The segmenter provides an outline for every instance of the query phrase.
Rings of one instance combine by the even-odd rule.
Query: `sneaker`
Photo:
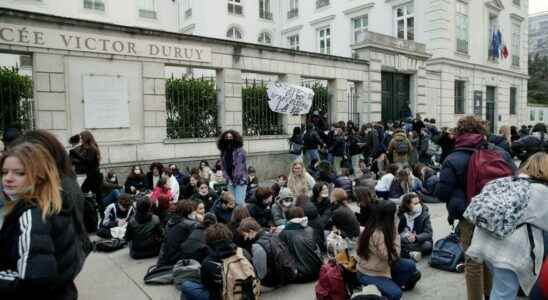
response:
[[[461,273],[463,273],[465,271],[465,267],[464,263],[461,263],[457,265],[456,268],[456,272]]]
[[[421,274],[420,271],[415,272],[412,276],[402,289],[404,291],[408,291],[413,290],[418,282],[421,278]]]
[[[422,256],[421,252],[415,251],[411,251],[409,254],[410,258],[414,260],[415,262],[419,262],[422,258]]]

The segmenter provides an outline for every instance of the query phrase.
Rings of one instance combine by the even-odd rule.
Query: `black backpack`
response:
[[[293,257],[289,251],[286,245],[276,236],[271,236],[269,239],[269,245],[265,245],[263,241],[259,240],[258,243],[264,248],[267,253],[268,257],[268,266],[273,266],[274,268],[273,273],[274,271],[274,281],[277,286],[283,286],[288,284],[294,280],[298,274],[297,265]]]
[[[97,232],[98,220],[98,205],[96,199],[96,194],[85,193],[84,211],[83,222],[87,232],[89,233],[93,233]]]
[[[101,252],[106,252],[108,253],[116,251],[125,247],[127,243],[125,240],[120,239],[116,238],[106,240],[102,240],[95,242],[95,250]]]

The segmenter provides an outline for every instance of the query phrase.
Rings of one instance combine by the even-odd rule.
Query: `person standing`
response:
[[[0,299],[39,299],[47,295],[47,299],[77,299],[78,293],[74,281],[82,266],[84,258],[80,248],[76,219],[73,217],[77,208],[76,203],[63,200],[61,193],[61,183],[54,159],[45,148],[39,145],[25,142],[9,148],[0,160],[2,168],[2,183],[3,193],[10,199],[6,204],[6,213],[4,223],[0,233]]]
[[[221,153],[221,161],[224,172],[223,174],[228,184],[229,188],[234,195],[237,205],[245,206],[245,199],[247,187],[247,167],[246,163],[247,157],[246,152],[243,148],[243,138],[236,130],[228,130],[222,133],[217,143],[217,146]]]
[[[319,147],[325,145],[321,138],[319,134],[312,123],[306,123],[306,129],[305,133],[303,137],[303,146],[305,157],[304,156],[307,166],[313,160],[315,159],[319,161],[320,159],[319,151]]]
[[[340,121],[335,124],[334,134],[332,147],[330,147],[329,151],[335,159],[333,161],[335,172],[339,175],[341,171],[343,161],[348,158],[348,151],[346,143],[345,126],[344,122]]]
[[[77,164],[75,167],[77,174],[85,174],[86,178],[83,182],[81,187],[83,193],[91,192],[95,194],[97,199],[101,199],[100,191],[100,187],[102,180],[99,168],[101,157],[99,149],[94,137],[91,132],[86,130],[80,133],[81,143],[79,151],[71,151],[71,154],[77,158]]]
[[[302,160],[303,144],[304,144],[303,137],[301,129],[301,127],[294,127],[293,130],[293,134],[291,138],[289,140],[289,149],[291,155],[292,153],[293,161],[298,160]]]

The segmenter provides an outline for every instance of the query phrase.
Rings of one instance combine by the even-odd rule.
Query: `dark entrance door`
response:
[[[381,78],[382,82],[382,122],[391,122],[403,119],[406,114],[410,115],[410,94],[409,90],[410,86],[410,75],[390,72],[382,72]]]
[[[495,129],[495,110],[496,96],[495,91],[496,93],[496,89],[495,87],[487,86],[486,95],[486,119],[488,122],[488,129],[490,133],[494,133]]]

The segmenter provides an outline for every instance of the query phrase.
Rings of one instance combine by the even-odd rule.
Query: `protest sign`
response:
[[[295,115],[301,115],[306,114],[311,110],[314,94],[313,90],[305,87],[293,85],[281,82],[270,82],[267,87],[268,88],[267,92],[269,100],[268,104],[269,104],[270,109],[274,112]]]

